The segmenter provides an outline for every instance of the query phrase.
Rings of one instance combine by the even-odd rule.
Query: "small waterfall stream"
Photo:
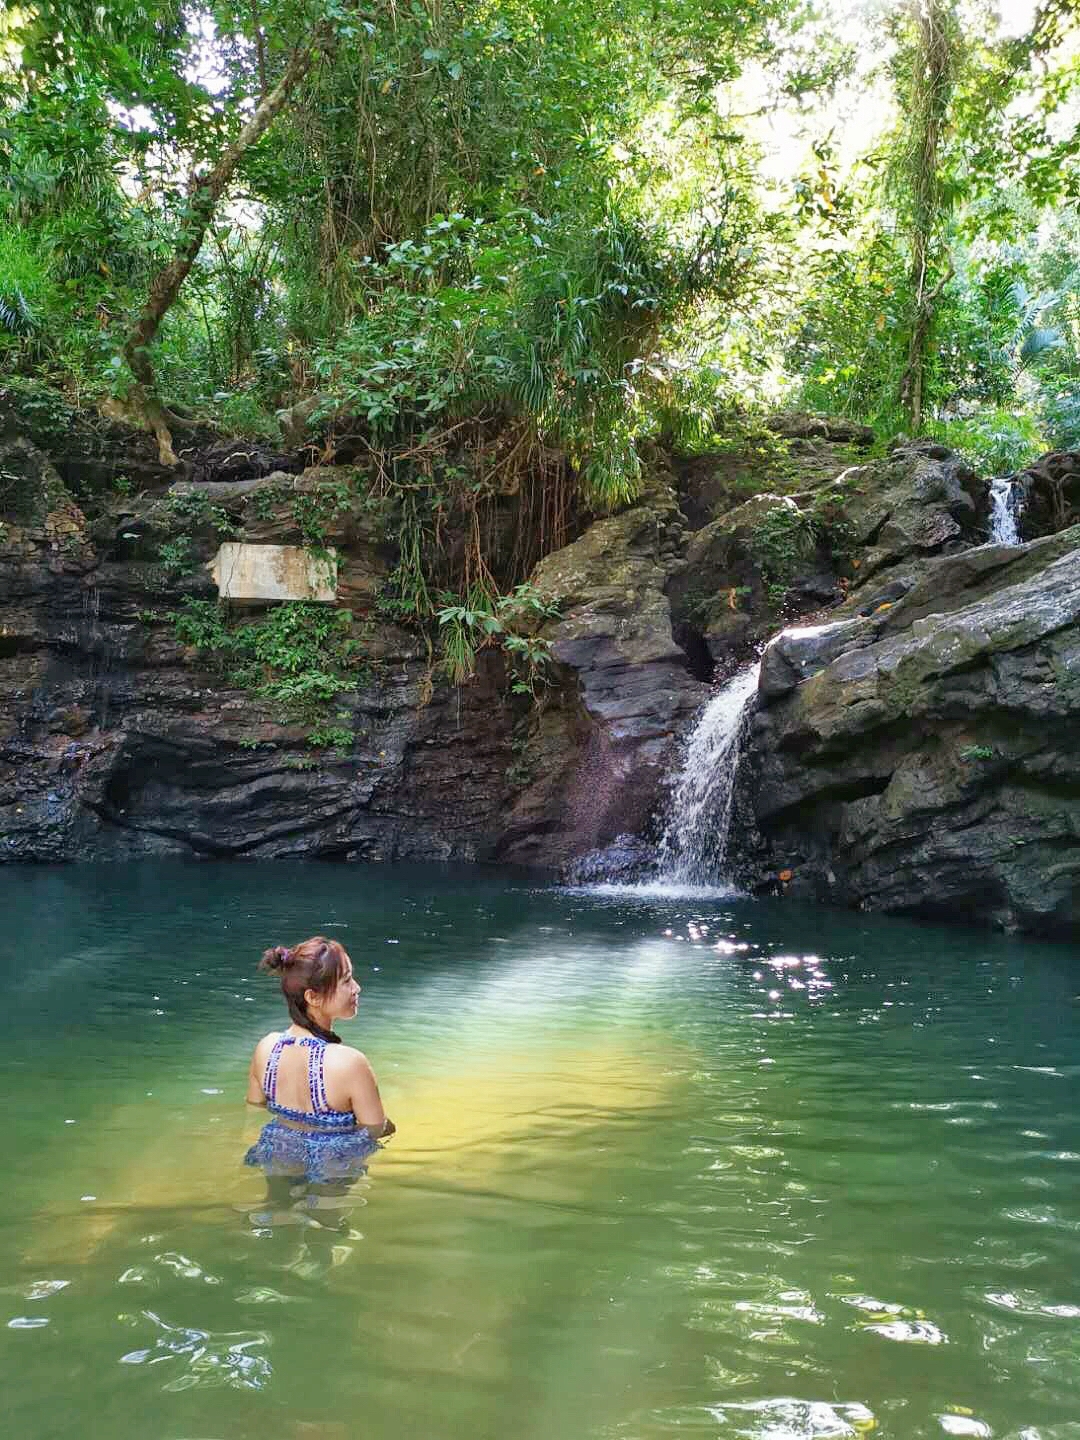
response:
[[[1022,543],[1019,528],[1019,521],[1023,508],[1023,493],[1018,483],[1011,476],[991,478],[989,492],[991,505],[990,526],[990,543],[1016,547]]]
[[[740,743],[750,701],[756,692],[761,665],[755,663],[734,675],[706,705],[683,747],[681,768],[672,788],[665,827],[659,846],[658,882],[668,885],[712,885],[725,883],[724,868],[727,854],[736,777],[741,749]]]
[[[81,625],[76,631],[81,652],[86,659],[86,702],[102,727],[108,726],[111,694],[111,672],[114,667],[113,648],[108,630],[101,620],[101,592],[97,584],[90,584],[83,592]]]

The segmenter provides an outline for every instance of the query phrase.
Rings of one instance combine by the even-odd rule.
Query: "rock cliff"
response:
[[[179,484],[121,424],[6,410],[0,398],[0,861],[61,861],[152,854],[500,859],[561,869],[615,841],[620,874],[640,866],[681,738],[710,689],[768,643],[738,786],[732,851],[747,887],[890,911],[961,917],[1044,933],[1077,934],[1080,915],[1080,527],[1074,524],[1077,457],[1054,455],[1016,479],[1028,506],[1022,546],[989,545],[987,484],[951,453],[923,442],[866,460],[866,433],[806,417],[778,418],[770,445],[676,462],[654,453],[642,497],[541,560],[530,581],[551,608],[530,623],[552,660],[536,702],[513,694],[500,653],[482,650],[474,679],[451,687],[425,634],[400,622],[386,588],[401,557],[394,515],[347,466],[304,466],[296,456],[193,436]],[[222,540],[332,548],[338,558],[336,614],[344,626],[338,671],[316,678],[333,692],[333,727],[319,740],[282,698],[302,689],[303,667],[281,677],[263,637],[239,658],[234,638],[203,635],[216,593],[206,567]]]
[[[471,858],[490,853],[503,810],[512,722],[500,665],[483,655],[476,680],[459,691],[433,681],[430,656],[420,637],[376,613],[373,599],[391,561],[369,508],[336,502],[326,507],[321,538],[341,546],[340,603],[362,636],[363,674],[336,698],[334,718],[350,743],[339,752],[311,749],[309,731],[251,685],[242,686],[179,638],[171,616],[188,601],[215,595],[204,565],[225,532],[246,538],[301,543],[298,521],[321,496],[340,497],[341,475],[318,471],[172,486],[156,475],[144,493],[112,495],[90,525],[57,469],[25,435],[0,439],[0,471],[10,491],[0,541],[0,860],[58,861],[168,853],[200,855]]]
[[[785,889],[864,908],[974,920],[1045,933],[1072,934],[1080,927],[1080,525],[1060,533],[1012,550],[989,545],[933,560],[899,600],[832,624],[784,631],[764,652],[758,710],[752,722],[741,782],[744,803],[756,820],[761,846],[743,873],[758,888],[788,874]]]

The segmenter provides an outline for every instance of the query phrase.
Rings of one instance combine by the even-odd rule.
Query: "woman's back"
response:
[[[265,1037],[258,1050],[266,1049],[265,1065],[262,1070],[262,1088],[269,1110],[295,1121],[304,1121],[314,1126],[358,1123],[347,1084],[343,1083],[350,1066],[339,1063],[347,1057],[360,1058],[358,1052],[342,1047],[343,1054],[337,1055],[338,1065],[326,1066],[328,1044],[318,1037],[298,1036],[286,1032]]]

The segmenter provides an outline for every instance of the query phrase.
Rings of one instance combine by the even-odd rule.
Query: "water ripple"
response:
[[[121,1363],[129,1365],[155,1364],[176,1359],[186,1365],[185,1372],[170,1379],[160,1388],[173,1392],[196,1387],[213,1388],[224,1386],[243,1389],[262,1389],[271,1377],[272,1367],[264,1355],[249,1353],[270,1345],[270,1336],[262,1332],[232,1332],[215,1334],[209,1331],[169,1325],[152,1311],[142,1311],[141,1318],[152,1323],[160,1331],[152,1347],[130,1351],[121,1356]],[[140,1317],[128,1316],[120,1318],[137,1327]]]

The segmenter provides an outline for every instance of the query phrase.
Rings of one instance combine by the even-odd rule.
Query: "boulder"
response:
[[[1080,923],[1080,527],[1018,549],[991,547],[937,559],[896,604],[824,628],[816,635],[787,631],[766,652],[759,712],[753,718],[741,779],[744,807],[752,810],[763,848],[747,847],[746,880],[767,889],[778,874],[792,872],[787,889],[866,908],[968,919],[1050,934],[1075,934]]]
[[[837,576],[818,544],[811,516],[790,497],[767,493],[751,498],[696,532],[689,541],[685,561],[669,582],[668,591],[677,632],[700,632],[713,663],[725,670],[744,660],[776,629],[780,616],[806,614],[842,597]]]
[[[887,458],[848,469],[821,492],[821,504],[828,504],[848,529],[850,543],[859,550],[857,571],[860,581],[910,558],[936,555],[962,548],[981,538],[976,501],[984,485],[966,463],[943,446],[922,440],[897,446]]]
[[[869,622],[860,619],[815,626],[795,627],[784,630],[765,648],[762,658],[758,693],[765,699],[772,700],[788,693],[831,663],[833,659],[860,644],[870,643],[876,631]]]
[[[781,438],[795,441],[822,440],[868,448],[874,444],[875,438],[873,429],[869,426],[847,418],[800,412],[784,412],[767,417],[764,423],[767,429]]]
[[[1051,451],[1015,475],[1023,497],[1019,526],[1022,538],[1026,540],[1060,531],[1080,521],[1080,451]]]
[[[579,857],[566,866],[562,877],[567,884],[578,886],[602,884],[633,884],[655,869],[656,847],[638,836],[624,834],[616,837],[610,844]]]

